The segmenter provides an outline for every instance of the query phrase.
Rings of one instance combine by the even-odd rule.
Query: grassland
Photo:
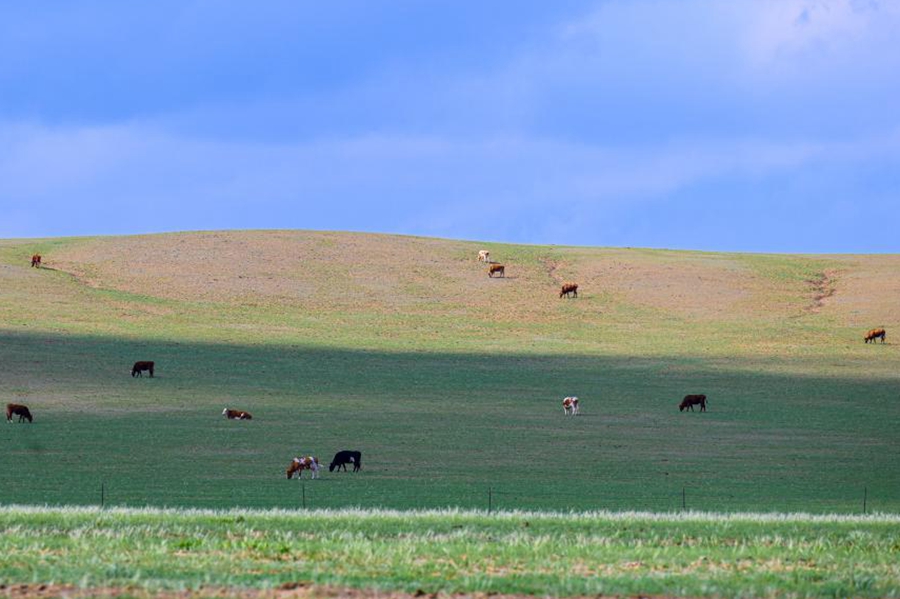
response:
[[[263,590],[311,585],[312,596],[323,596],[315,588],[368,586],[384,592],[406,592],[408,596],[432,593],[490,593],[569,596],[624,595],[748,597],[900,597],[900,520],[896,516],[834,517],[747,515],[600,513],[587,514],[434,512],[347,511],[295,512],[130,510],[5,508],[0,509],[0,554],[0,581],[50,582],[57,588],[87,589],[89,594],[111,593],[131,596],[187,589],[198,595],[221,596],[221,588],[238,597],[243,589]]]
[[[630,249],[521,246],[359,234],[278,231],[172,234],[130,237],[0,241],[0,400],[31,405],[35,423],[0,426],[0,504],[99,505],[108,509],[0,508],[0,584],[37,582],[82,587],[90,594],[116,595],[207,588],[207,595],[259,592],[286,582],[311,583],[287,596],[323,596],[344,585],[396,592],[475,592],[571,595],[634,593],[682,596],[900,596],[897,518],[745,516],[738,512],[862,513],[900,513],[900,348],[891,331],[900,331],[900,256],[779,256]],[[361,473],[324,473],[320,481],[287,481],[283,470],[294,455],[313,453],[325,461],[339,448],[363,451]],[[483,247],[507,265],[507,279],[489,279],[475,257]],[[339,508],[487,510],[552,510],[548,513],[403,512],[344,511]],[[313,512],[128,510],[122,507],[327,509]],[[710,396],[709,413],[678,413],[679,398],[698,391]],[[158,365],[154,379],[129,377],[132,362],[151,359]],[[571,393],[581,397],[582,416],[565,418],[558,402]],[[864,345],[861,334],[876,325],[888,328],[888,344]],[[223,406],[250,410],[255,420],[233,423],[220,417]],[[558,285],[568,279],[581,284],[579,299],[559,300]],[[592,510],[649,510],[662,515],[583,513]],[[48,268],[31,269],[27,258],[39,250]],[[729,515],[679,513],[683,507]],[[38,586],[19,595],[43,596]]]
[[[34,425],[0,426],[0,503],[97,504],[103,487],[107,505],[282,508],[309,507],[484,508],[489,503],[504,509],[681,509],[683,494],[688,508],[718,511],[764,510],[857,513],[864,508],[900,512],[900,450],[895,424],[900,420],[900,352],[889,331],[900,330],[900,256],[777,256],[615,249],[519,246],[371,235],[287,231],[173,234],[131,237],[1,241],[0,246],[0,400],[28,403],[36,414]],[[303,452],[324,458],[343,448],[363,450],[364,471],[304,484],[282,479],[288,460]],[[474,257],[482,246],[508,265],[508,278],[490,280]],[[711,397],[708,414],[679,414],[679,397],[698,391]],[[127,372],[137,358],[157,361],[157,378],[132,379]],[[583,416],[564,419],[558,401],[569,393],[581,396]],[[889,328],[887,345],[863,345],[862,332],[875,325]],[[558,300],[558,283],[569,278],[582,284],[579,300]],[[219,414],[225,405],[252,411],[253,422],[225,422]],[[42,251],[47,269],[28,268],[32,251]]]

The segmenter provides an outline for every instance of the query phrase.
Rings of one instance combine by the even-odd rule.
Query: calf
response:
[[[489,268],[488,273],[489,277],[493,278],[494,274],[498,274],[498,276],[505,278],[505,266],[501,264],[492,264]]]
[[[36,253],[32,255],[31,260],[31,266],[36,268],[40,268],[41,266],[41,262],[42,258],[41,255]]]
[[[6,406],[6,416],[8,423],[12,423],[12,418],[14,415],[19,417],[18,422],[22,422],[27,419],[29,423],[33,422],[33,418],[28,407],[24,405],[12,403],[8,403]]]
[[[870,342],[874,343],[876,339],[880,337],[883,344],[886,337],[886,332],[884,328],[878,328],[869,331],[865,337],[865,344]]]
[[[228,419],[248,420],[252,419],[252,415],[248,412],[240,410],[227,409],[223,409],[222,414]]]
[[[685,396],[681,403],[679,405],[679,410],[683,411],[688,408],[693,412],[693,406],[699,404],[701,407],[701,412],[706,411],[707,397],[703,394],[690,394]]]
[[[346,464],[351,463],[353,464],[353,472],[359,471],[361,467],[361,452],[359,451],[342,450],[336,453],[329,467],[329,472],[333,472],[336,468],[340,470],[341,466],[345,472],[346,470]]]
[[[131,373],[132,377],[137,376],[142,377],[142,371],[148,371],[150,377],[154,377],[154,367],[155,363],[152,361],[138,361],[134,363]]]
[[[490,252],[486,250],[480,250],[478,254],[478,260],[486,263],[490,262]]]

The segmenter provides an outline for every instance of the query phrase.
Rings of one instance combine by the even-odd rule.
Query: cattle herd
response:
[[[310,470],[312,480],[318,478],[320,467],[318,458],[310,455],[293,458],[285,473],[289,480],[295,475],[300,478],[304,470]],[[361,469],[361,451],[340,450],[336,453],[329,467],[329,472],[342,469],[347,472],[347,464],[352,464],[354,473]],[[6,418],[9,424],[13,422],[13,417],[18,417],[18,422],[33,422],[33,415],[27,406],[9,402],[6,406]],[[488,264],[488,277],[505,277],[505,265],[492,261],[488,250],[479,250],[478,261]],[[703,394],[690,394],[685,396],[679,405],[679,411],[694,410],[694,405],[699,405],[701,413],[707,410],[707,397]],[[131,377],[142,377],[144,372],[153,378],[155,365],[155,361],[136,361],[131,370]],[[562,404],[564,415],[579,415],[579,397],[569,396],[563,399]],[[248,411],[226,408],[221,412],[228,420],[252,420],[252,416]],[[885,344],[886,334],[884,327],[869,330],[864,337],[865,343],[875,343],[878,338]],[[561,287],[559,297],[578,297],[578,283],[566,282]],[[41,268],[41,254],[34,253],[31,258],[31,267]]]

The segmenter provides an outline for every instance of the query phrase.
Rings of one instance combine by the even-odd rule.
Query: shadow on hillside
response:
[[[289,505],[300,486],[284,487],[284,466],[300,447],[335,448],[363,443],[367,449],[364,477],[345,476],[318,488],[335,505],[439,506],[469,504],[454,499],[464,486],[478,506],[489,483],[513,507],[592,506],[599,496],[619,507],[641,507],[642,492],[669,498],[686,486],[734,506],[766,509],[766,494],[786,493],[796,510],[809,505],[845,505],[844,493],[855,498],[863,485],[899,489],[895,424],[900,416],[897,379],[831,375],[811,360],[806,376],[778,374],[779,360],[735,363],[732,368],[695,358],[387,352],[295,346],[209,344],[7,332],[0,332],[0,400],[31,404],[36,425],[2,426],[0,442],[11,444],[0,455],[0,501],[81,502],[100,488],[99,476],[109,476],[126,501],[188,505]],[[677,404],[689,392],[709,395],[709,412],[678,412]],[[155,360],[157,377],[131,378],[130,367],[137,360]],[[253,422],[226,422],[220,415],[223,406],[253,411]],[[563,416],[561,401],[567,394],[580,396],[582,413],[573,419]],[[22,478],[22,473],[51,471],[54,475]],[[655,510],[669,503],[646,503]]]
[[[874,395],[897,395],[900,385],[895,377],[877,377],[864,370],[853,376],[834,376],[816,357],[735,359],[731,365],[719,358],[708,361],[698,357],[591,356],[587,355],[431,352],[419,350],[404,352],[288,345],[261,345],[166,341],[56,334],[0,331],[0,368],[5,388],[0,390],[6,396],[16,395],[32,382],[70,394],[74,391],[63,387],[74,381],[96,385],[128,385],[151,381],[149,376],[131,378],[131,366],[138,360],[156,361],[154,381],[175,383],[197,389],[230,386],[325,393],[378,393],[380,383],[388,390],[442,396],[449,390],[463,390],[468,394],[496,398],[497,389],[510,388],[552,401],[574,394],[589,402],[594,396],[612,407],[618,397],[645,396],[676,403],[684,394],[706,392],[713,406],[728,396],[755,397],[777,406],[801,397],[792,397],[792,388],[811,388],[815,394],[836,395],[858,403],[845,406],[858,408]],[[787,362],[807,374],[794,375],[778,372]],[[435,381],[451,387],[435,386]]]

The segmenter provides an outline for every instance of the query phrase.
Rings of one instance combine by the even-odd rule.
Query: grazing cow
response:
[[[296,472],[298,479],[302,478],[302,470],[310,470],[312,479],[318,478],[320,466],[318,458],[313,456],[307,456],[305,457],[295,457],[286,471],[287,478],[291,479]]]
[[[486,263],[490,262],[490,252],[486,250],[480,250],[478,254],[478,260]]]
[[[41,255],[36,253],[32,255],[31,260],[31,266],[36,268],[40,268],[41,266],[41,262],[42,258]]]
[[[249,420],[252,419],[252,415],[248,412],[240,410],[236,410],[225,408],[222,413],[227,419]]]
[[[706,407],[707,399],[705,394],[690,394],[685,396],[681,403],[679,405],[679,410],[683,411],[688,408],[693,412],[693,406],[699,404],[701,407],[701,412],[706,411]]]
[[[29,423],[33,422],[33,418],[28,407],[20,404],[8,403],[6,407],[6,416],[8,423],[12,423],[12,417],[15,415],[19,417],[18,422],[23,422],[26,418]]]
[[[488,271],[489,277],[493,278],[495,272],[499,276],[505,278],[505,266],[501,264],[491,264]]]
[[[577,415],[579,410],[579,401],[578,397],[571,396],[571,397],[565,397],[562,403],[565,415]]]
[[[876,339],[880,337],[883,344],[886,337],[886,332],[884,328],[878,328],[869,331],[865,337],[865,344],[870,342],[874,343]]]
[[[149,371],[149,376],[152,377],[154,376],[154,369],[155,363],[152,361],[138,361],[134,363],[131,373],[132,377],[138,376],[142,378],[142,371]]]
[[[361,467],[361,452],[359,451],[342,450],[336,453],[329,467],[329,472],[333,472],[336,467],[339,471],[342,466],[344,471],[347,471],[346,464],[351,463],[353,464],[353,472],[359,471]]]
[[[574,283],[564,283],[561,288],[559,296],[561,298],[564,296],[569,297],[569,294],[573,294],[577,299],[578,295],[577,292],[578,284]]]

